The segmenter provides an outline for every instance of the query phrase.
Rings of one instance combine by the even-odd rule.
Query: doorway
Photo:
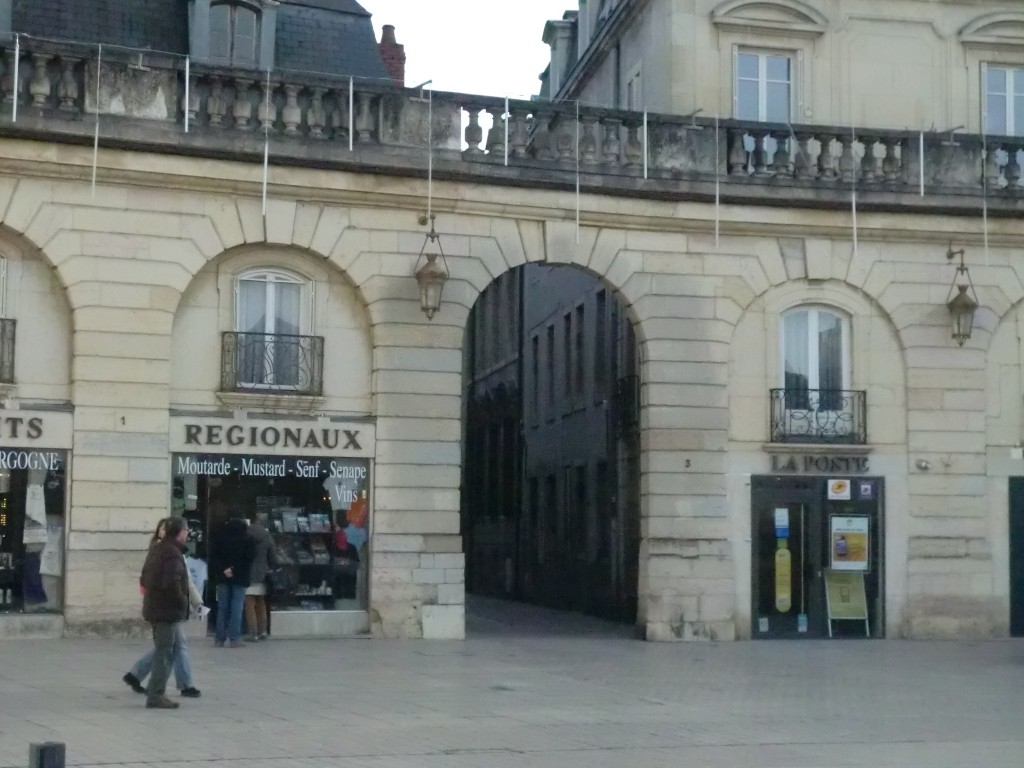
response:
[[[882,513],[883,479],[776,476],[756,476],[751,478],[752,606],[753,638],[883,637],[884,631],[882,536],[884,529]]]
[[[626,309],[600,277],[570,265],[526,264],[503,274],[481,293],[469,316],[464,354],[464,453],[460,526],[466,555],[466,590],[470,595],[516,601],[629,623],[636,622],[639,578],[640,507],[639,497],[639,347]]]
[[[1009,478],[1009,553],[1010,587],[1009,591],[1010,603],[1010,633],[1012,637],[1024,637],[1024,477]]]

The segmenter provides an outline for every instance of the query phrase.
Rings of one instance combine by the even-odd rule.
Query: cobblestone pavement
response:
[[[193,642],[193,663],[203,698],[184,701],[177,712],[151,711],[119,679],[145,644],[126,641],[0,641],[0,768],[26,767],[29,742],[54,739],[67,743],[69,764],[177,768],[217,765],[223,768],[420,767],[427,768],[572,766],[700,766],[757,768],[812,767],[1018,768],[1024,764],[1024,641],[933,643],[902,641],[743,642],[727,644],[648,644],[631,639],[629,631],[592,620],[477,600],[468,642],[376,641],[279,641],[236,649],[216,649],[205,641]]]

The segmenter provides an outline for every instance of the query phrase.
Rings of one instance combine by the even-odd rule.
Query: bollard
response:
[[[57,742],[30,743],[29,758],[29,768],[65,768],[65,744]]]

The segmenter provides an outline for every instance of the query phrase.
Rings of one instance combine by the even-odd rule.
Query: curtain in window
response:
[[[238,284],[238,305],[237,330],[242,334],[238,339],[237,357],[238,371],[238,381],[243,384],[254,385],[266,384],[268,373],[266,362],[266,338],[263,334],[267,333],[267,283],[263,280],[240,280]]]
[[[272,357],[274,376],[274,383],[281,386],[297,386],[308,383],[308,371],[303,371],[302,362],[304,358],[300,346],[302,341],[298,336],[300,329],[301,297],[302,286],[298,284],[277,281],[269,285],[274,292],[274,348]]]
[[[809,311],[797,311],[786,315],[783,319],[784,379],[786,406],[787,410],[806,410],[809,406],[808,389],[810,385],[810,367],[808,337],[809,331]]]
[[[818,337],[816,341],[818,347],[818,377],[817,388],[821,391],[819,409],[824,410],[840,410],[842,406],[843,370],[842,321],[838,316],[824,311],[817,311]]]

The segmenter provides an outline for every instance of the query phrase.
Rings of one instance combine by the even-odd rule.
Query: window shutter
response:
[[[791,96],[796,114],[792,115],[793,109],[791,109],[791,119],[799,123],[805,121],[804,87],[804,58],[802,49],[796,52],[795,70],[792,75],[791,88]]]
[[[980,69],[980,83],[979,92],[980,94],[979,105],[980,112],[979,115],[982,134],[988,134],[987,115],[987,104],[988,100],[987,87],[987,72],[988,68],[986,62],[982,62]]]
[[[738,94],[738,47],[733,44],[732,53],[732,98],[733,102],[732,115],[734,119],[738,117],[739,113]]]

